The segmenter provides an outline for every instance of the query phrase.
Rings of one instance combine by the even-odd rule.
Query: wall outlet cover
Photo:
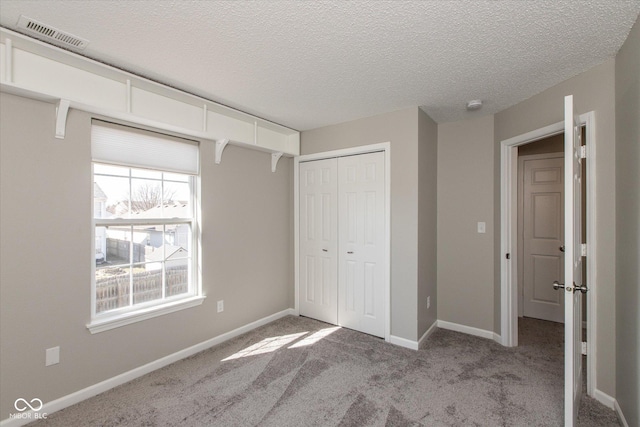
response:
[[[58,364],[60,359],[60,348],[61,347],[57,346],[52,348],[46,349],[45,366],[52,366],[50,365]]]

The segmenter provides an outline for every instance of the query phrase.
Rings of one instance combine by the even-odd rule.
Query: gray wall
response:
[[[418,186],[419,190],[418,219],[418,292],[417,299],[418,321],[418,338],[420,338],[437,319],[437,202],[437,125],[427,114],[419,109],[418,128]],[[427,297],[430,297],[431,305],[427,310]]]
[[[493,269],[494,245],[493,237],[495,228],[493,222],[494,197],[493,184],[494,168],[499,167],[499,163],[494,163],[493,151],[494,137],[494,116],[485,116],[452,123],[439,124],[438,129],[438,167],[437,190],[438,233],[437,237],[438,279],[438,319],[490,331],[494,331],[494,300],[493,295],[494,273]],[[477,222],[486,222],[486,234],[477,233]]]
[[[301,155],[384,142],[391,142],[391,334],[405,339],[418,340],[417,315],[418,246],[418,149],[418,125],[419,109],[415,107],[399,111],[302,132],[301,137]]]
[[[291,195],[291,159],[281,159],[276,174],[270,172],[270,156],[264,153],[228,146],[221,165],[213,165],[214,147],[209,141],[202,144],[202,264],[203,289],[207,299],[199,306],[93,335],[84,327],[90,320],[90,281],[93,246],[91,235],[91,196],[90,115],[74,110],[70,110],[65,140],[54,139],[55,105],[4,94],[0,95],[0,227],[2,231],[0,248],[0,419],[7,419],[17,397],[40,398],[46,403],[292,306]],[[45,348],[61,346],[60,364],[44,367]],[[225,311],[217,315],[215,302],[225,299]]]
[[[637,21],[630,35],[617,56],[615,65],[616,117],[616,250],[617,257],[616,270],[616,397],[629,426],[640,426],[640,394],[638,389],[640,384],[640,274],[639,270],[640,260],[640,21]]]
[[[615,396],[616,389],[615,382],[615,291],[616,287],[615,266],[616,253],[615,240],[615,194],[612,190],[616,186],[615,171],[615,61],[612,59],[495,115],[494,174],[494,216],[496,225],[500,223],[500,141],[564,120],[564,95],[573,94],[577,113],[595,112],[597,171],[597,198],[596,202],[597,236],[597,259],[588,262],[595,262],[597,270],[597,349],[598,359],[597,388],[611,396]],[[494,318],[495,332],[500,332],[500,251],[500,228],[494,232]]]

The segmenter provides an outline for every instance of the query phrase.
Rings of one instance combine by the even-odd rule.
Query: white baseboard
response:
[[[629,425],[625,418],[623,413],[617,401],[617,400],[614,399],[614,408],[623,427],[629,427]]]
[[[27,411],[20,413],[21,418],[8,418],[0,421],[0,427],[14,427],[21,426],[36,420],[36,415],[41,418],[43,414],[50,414],[85,400],[161,368],[231,339],[235,337],[283,317],[294,314],[294,309],[286,309],[233,330],[149,363],[60,398],[44,404],[39,411]]]
[[[390,343],[396,345],[414,350],[418,350],[419,346],[417,341],[415,341],[395,336],[394,335],[390,335],[389,340]]]
[[[494,332],[493,335],[493,340],[497,343],[502,345],[502,339],[501,335],[498,334]]]
[[[437,320],[433,322],[433,323],[422,336],[418,341],[418,348],[421,348],[430,335],[437,330]]]
[[[480,337],[495,340],[494,332],[459,324],[441,320],[437,320],[437,326],[441,328],[450,330]]]
[[[491,331],[484,330],[441,320],[437,320],[429,328],[418,341],[411,340],[391,335],[389,341],[390,343],[415,350],[418,350],[426,340],[438,327],[485,338],[491,339],[501,344],[501,336]]]
[[[437,320],[427,330],[418,341],[411,340],[392,335],[390,335],[389,340],[390,343],[396,345],[414,350],[418,350],[421,346],[426,340],[437,328]]]
[[[605,393],[598,389],[595,389],[593,396],[594,400],[595,399],[607,407],[611,409],[614,409],[615,402],[616,402],[614,398]]]

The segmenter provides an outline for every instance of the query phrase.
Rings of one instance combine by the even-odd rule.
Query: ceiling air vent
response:
[[[42,39],[50,41],[68,47],[79,49],[83,49],[88,45],[88,41],[84,39],[62,31],[25,16],[21,15],[18,21],[18,27]]]

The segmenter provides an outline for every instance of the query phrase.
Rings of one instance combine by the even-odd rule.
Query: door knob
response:
[[[353,251],[348,251],[347,254],[353,254]]]
[[[565,251],[565,246],[563,245],[564,246],[560,246],[559,249],[560,251],[564,253]]]
[[[585,285],[579,286],[576,285],[567,287],[566,288],[564,284],[560,284],[558,281],[554,281],[553,284],[553,288],[556,290],[560,289],[564,289],[568,292],[575,292],[579,291],[583,293],[584,294],[589,290]]]
[[[575,286],[574,288],[574,292],[579,291],[583,293],[584,295],[589,289],[584,285],[580,286]]]
[[[328,250],[326,249],[322,249],[323,252],[328,252]]]

